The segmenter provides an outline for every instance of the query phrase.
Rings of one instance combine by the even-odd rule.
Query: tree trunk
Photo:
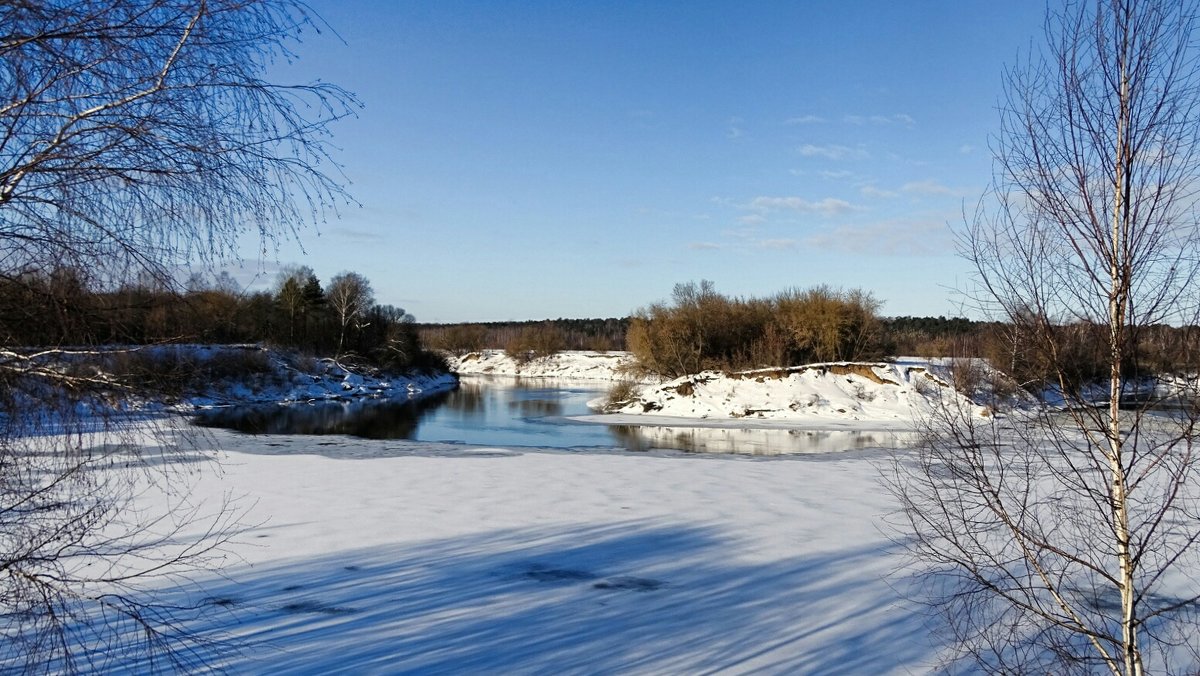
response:
[[[1126,135],[1130,111],[1126,57],[1129,42],[1127,37],[1120,53],[1121,87],[1115,154],[1109,301],[1110,390],[1108,439],[1113,521],[1120,586],[1122,646],[1124,673],[1129,676],[1141,676],[1142,663],[1138,642],[1137,612],[1135,607],[1134,566],[1131,550],[1128,507],[1128,484],[1125,472],[1120,407],[1122,391],[1122,363],[1124,355],[1125,315],[1128,296],[1129,266],[1126,250],[1129,224],[1126,215],[1127,204],[1124,193],[1129,188],[1125,169],[1128,165],[1130,152]]]

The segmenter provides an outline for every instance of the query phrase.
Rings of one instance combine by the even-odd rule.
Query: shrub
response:
[[[630,380],[622,380],[615,383],[608,391],[604,408],[607,411],[613,411],[634,400],[640,392],[640,386],[636,381]]]
[[[433,347],[449,352],[460,357],[471,352],[481,351],[486,345],[488,334],[487,328],[477,324],[462,324],[449,327],[439,333],[433,342]]]
[[[842,291],[823,286],[805,291],[791,290],[766,299],[730,298],[717,293],[710,281],[675,285],[671,304],[657,303],[638,311],[631,321],[626,343],[643,371],[672,379],[708,369],[732,371],[761,367],[787,366],[815,361],[856,360],[880,356],[879,323],[876,314],[880,304],[869,294],[860,290]]]
[[[524,364],[534,360],[550,356],[565,349],[565,339],[560,330],[548,323],[525,327],[505,344],[505,353],[519,364]]]

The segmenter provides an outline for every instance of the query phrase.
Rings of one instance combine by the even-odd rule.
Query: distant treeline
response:
[[[506,349],[514,341],[533,330],[550,329],[557,333],[565,350],[626,351],[631,317],[622,318],[554,319],[521,321],[441,324],[416,323],[423,345],[459,355],[484,349]],[[957,339],[991,325],[963,318],[929,317],[908,317],[881,318],[878,325],[885,344],[891,346],[886,352],[893,354],[916,354],[951,346]]]
[[[332,355],[388,368],[438,367],[439,357],[423,350],[413,317],[400,308],[375,302],[368,280],[354,272],[340,273],[323,285],[310,268],[296,267],[280,273],[272,290],[245,291],[226,273],[211,279],[195,274],[182,287],[155,279],[144,279],[103,287],[71,267],[29,272],[0,279],[0,341],[9,346],[141,345],[180,342],[220,344],[263,343],[319,355]]]
[[[98,284],[72,268],[29,271],[0,279],[0,338],[6,346],[71,346],[192,342],[220,344],[263,343],[318,355],[334,355],[387,368],[438,367],[441,358],[425,348],[460,354],[487,348],[506,350],[517,359],[530,359],[563,350],[632,350],[645,370],[670,376],[702,369],[736,370],[791,365],[813,361],[874,359],[898,355],[929,357],[984,357],[1022,383],[1045,383],[1050,377],[1052,360],[1066,365],[1067,387],[1107,377],[1105,327],[1083,323],[1023,322],[1021,331],[1009,324],[954,317],[878,317],[877,303],[868,293],[819,287],[786,291],[767,298],[736,298],[717,293],[708,282],[677,285],[671,302],[652,304],[630,317],[420,325],[403,309],[375,302],[369,281],[357,273],[343,272],[322,283],[309,267],[295,267],[279,274],[271,290],[245,291],[226,273],[211,279],[196,274],[181,286],[148,279],[108,285]],[[1124,372],[1131,377],[1161,373],[1195,372],[1200,366],[1200,328],[1157,325],[1131,331]],[[1044,352],[1052,344],[1055,355]]]
[[[506,349],[522,339],[539,332],[553,334],[552,341],[561,344],[560,350],[586,350],[601,351],[624,350],[630,319],[625,318],[588,319],[557,319],[537,321],[523,321],[443,324],[416,324],[423,344],[433,348],[459,354],[486,349]]]
[[[1072,388],[1107,377],[1107,336],[1105,327],[1084,323],[1022,322],[1026,326],[1040,326],[1033,334],[1009,324],[956,317],[880,317],[875,314],[878,305],[868,293],[820,287],[783,292],[767,298],[726,297],[704,282],[677,285],[671,301],[651,305],[626,318],[590,319],[551,319],[539,321],[417,325],[424,345],[458,354],[485,349],[504,349],[516,359],[530,359],[561,350],[631,350],[643,370],[671,377],[703,369],[734,370],[793,365],[814,361],[879,359],[894,356],[985,358],[1033,390],[1048,383]],[[1128,377],[1196,371],[1200,366],[1200,327],[1156,325],[1131,332],[1124,372]],[[1051,367],[1054,360],[1064,365],[1063,383]]]

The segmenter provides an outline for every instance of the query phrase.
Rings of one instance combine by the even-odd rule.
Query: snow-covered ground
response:
[[[323,400],[388,399],[403,399],[414,398],[453,388],[458,380],[451,374],[376,374],[367,369],[355,369],[329,358],[308,358],[256,345],[197,345],[186,344],[143,347],[135,350],[154,358],[169,357],[174,360],[184,360],[201,366],[210,360],[251,358],[264,360],[269,366],[265,371],[238,375],[229,379],[211,382],[201,391],[188,393],[180,403],[182,409],[238,404],[271,403],[285,404]]]
[[[689,379],[688,408],[673,404],[685,382],[646,384],[636,411],[597,418],[654,425],[661,435],[678,435],[681,414],[691,426],[720,428],[714,447],[742,447],[757,434],[846,434],[856,450],[778,458],[672,453],[584,453],[333,437],[244,435],[222,430],[201,432],[199,445],[217,451],[193,476],[188,505],[221,505],[230,495],[243,497],[245,531],[234,541],[222,574],[193,580],[182,594],[213,609],[193,630],[240,641],[241,650],[216,662],[229,673],[646,673],[921,673],[929,670],[939,652],[925,631],[926,613],[901,596],[903,555],[887,535],[886,516],[897,507],[878,479],[900,436],[884,433],[876,441],[851,431],[904,429],[923,397],[954,392],[932,369],[906,362],[875,365],[838,365],[727,376],[706,373]],[[575,353],[521,372],[526,376],[619,380],[623,354]],[[299,399],[351,393],[371,397],[372,385],[331,371],[327,377],[302,376]],[[457,363],[459,373],[505,374],[504,361],[492,353]],[[152,490],[138,496],[139,506],[152,515],[179,498],[178,486],[168,496]],[[128,673],[144,672],[148,665],[126,661]],[[341,449],[338,459],[320,455],[332,445]],[[772,415],[759,401],[779,402]]]
[[[566,351],[520,364],[501,350],[484,350],[448,358],[451,370],[461,375],[489,375],[565,379],[581,381],[618,381],[631,379],[627,369],[633,364],[632,356],[627,352],[619,351],[605,352],[583,351]]]
[[[320,448],[322,437],[255,437],[214,430],[206,443],[222,449],[219,472],[204,472],[193,488],[193,500],[218,501],[230,491],[254,503],[242,521],[255,525],[239,538],[224,576],[199,581],[190,594],[212,601],[215,612],[201,630],[230,633],[247,645],[221,665],[232,673],[554,673],[911,673],[926,671],[935,653],[923,630],[924,615],[890,587],[901,557],[880,528],[893,503],[876,478],[884,451],[863,451],[793,460],[762,460],[725,456],[555,453],[341,438],[328,441],[383,450],[392,457],[346,461],[302,453]],[[297,455],[260,455],[287,443]]]
[[[968,404],[944,378],[935,374],[928,361],[897,361],[874,363],[834,363],[726,374],[709,372],[683,377],[656,386],[645,386],[632,398],[609,409],[615,413],[700,418],[761,419],[784,420],[821,425],[848,421],[907,426],[943,403]]]
[[[879,480],[900,435],[852,436],[856,450],[775,458],[675,453],[584,453],[340,437],[252,436],[221,430],[191,431],[213,458],[196,463],[187,502],[199,509],[240,496],[246,530],[233,542],[222,574],[195,578],[182,593],[213,608],[194,631],[236,639],[242,648],[215,663],[229,673],[548,674],[805,673],[906,674],[931,672],[939,652],[927,630],[927,610],[902,597],[904,555],[889,537],[888,518],[897,505]],[[884,364],[837,364],[726,377],[707,374],[644,388],[636,413],[596,416],[597,420],[655,425],[662,435],[680,434],[678,415],[710,416],[686,425],[717,429],[716,450],[751,443],[754,434],[833,434],[905,428],[908,416],[937,396],[959,396],[946,383],[943,365],[902,360]],[[159,512],[180,495],[178,486],[170,496],[151,490],[136,498],[148,515]],[[751,401],[782,402],[776,415],[745,410]],[[619,363],[619,355],[596,356],[576,363]],[[146,672],[147,664],[125,662],[128,673]],[[811,406],[795,392],[818,395]],[[660,409],[646,413],[645,402],[658,402]]]

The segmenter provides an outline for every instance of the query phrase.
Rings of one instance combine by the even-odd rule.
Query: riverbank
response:
[[[127,348],[115,348],[104,354],[118,356],[125,362],[133,360],[156,381],[180,380],[173,394],[155,396],[153,401],[141,405],[152,408],[164,406],[183,412],[213,407],[273,403],[286,404],[321,401],[400,400],[416,399],[452,389],[458,384],[454,373],[388,373],[372,368],[362,368],[331,358],[319,358],[257,345],[168,344]]]
[[[597,416],[578,419],[593,422],[644,424],[682,424],[679,420],[774,421],[809,428],[903,429],[947,405],[980,416],[989,415],[992,409],[965,396],[955,388],[955,361],[947,359],[896,358],[885,362],[838,362],[730,373],[708,371],[667,381],[632,376],[634,360],[630,353],[563,352],[519,365],[499,349],[464,355],[451,361],[451,369],[464,376],[485,375],[620,382],[622,386],[609,396],[593,401],[593,409],[620,417]]]

